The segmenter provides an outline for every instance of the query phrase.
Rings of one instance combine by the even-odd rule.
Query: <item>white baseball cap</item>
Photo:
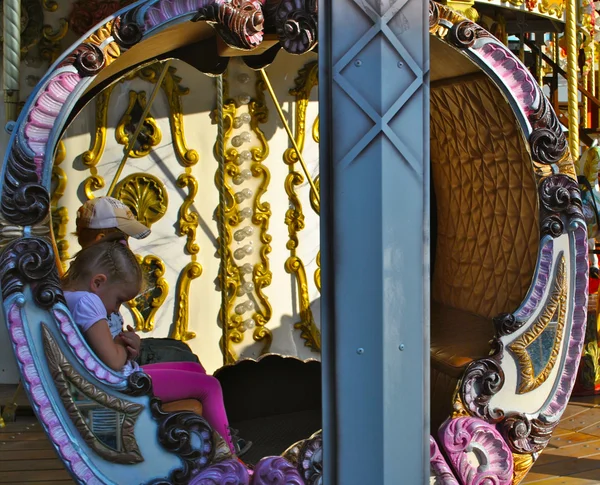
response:
[[[98,197],[85,202],[82,207],[78,210],[76,224],[78,229],[102,229],[117,228],[125,234],[136,239],[142,239],[148,236],[151,231],[148,227],[137,221],[135,217],[129,208],[119,200],[111,197]]]

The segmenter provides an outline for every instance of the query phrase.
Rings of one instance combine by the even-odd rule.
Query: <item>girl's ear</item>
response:
[[[91,283],[91,291],[94,292],[101,288],[103,284],[107,282],[107,278],[106,275],[102,274],[97,274],[92,278]]]
[[[107,235],[103,233],[98,233],[95,238],[94,241],[95,242],[97,242],[104,238]]]

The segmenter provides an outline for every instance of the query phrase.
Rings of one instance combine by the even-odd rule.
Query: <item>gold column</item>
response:
[[[569,136],[569,147],[573,158],[577,160],[580,154],[579,131],[578,81],[578,67],[577,62],[578,58],[577,39],[577,0],[567,0],[566,5],[566,30],[567,52],[568,102]]]

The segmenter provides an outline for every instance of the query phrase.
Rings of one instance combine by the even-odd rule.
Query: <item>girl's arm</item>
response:
[[[126,363],[128,359],[127,351],[124,346],[116,342],[111,335],[107,320],[103,319],[93,324],[84,334],[87,341],[100,360],[101,360],[109,367],[116,371],[120,371]]]

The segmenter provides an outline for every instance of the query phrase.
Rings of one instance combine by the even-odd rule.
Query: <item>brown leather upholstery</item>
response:
[[[531,283],[536,263],[539,240],[537,193],[530,156],[512,109],[498,90],[486,76],[471,76],[450,82],[431,86],[431,169],[437,204],[437,243],[432,293],[433,299],[449,306],[487,317],[515,310],[523,300]]]
[[[511,108],[499,91],[485,75],[473,75],[431,84],[431,171],[436,203],[435,256],[432,283],[431,324],[431,429],[435,430],[452,412],[452,400],[462,374],[469,363],[488,354],[494,331],[491,318],[502,312],[514,311],[523,300],[531,283],[536,264],[539,239],[537,193],[529,154]]]
[[[188,411],[193,412],[201,416],[202,416],[203,407],[201,402],[197,400],[193,399],[185,399],[187,400],[182,400],[165,403],[163,404],[162,409],[166,412]]]

